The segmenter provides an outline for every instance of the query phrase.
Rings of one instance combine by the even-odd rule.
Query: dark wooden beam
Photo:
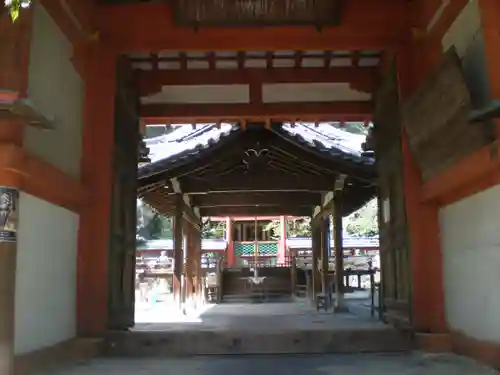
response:
[[[160,92],[163,86],[178,85],[250,85],[260,87],[264,84],[295,83],[349,83],[352,88],[363,92],[372,93],[376,84],[377,68],[369,67],[358,68],[354,67],[339,67],[325,68],[275,68],[271,69],[261,68],[251,68],[231,70],[227,69],[207,70],[190,70],[178,71],[164,70],[138,71],[138,83],[140,96],[145,96]]]
[[[143,104],[140,109],[140,116],[146,124],[168,123],[215,122],[225,121],[230,122],[238,122],[242,120],[253,121],[266,121],[270,119],[274,121],[363,121],[371,116],[373,108],[371,101],[362,101],[358,102],[320,102],[298,103],[260,103],[238,104]]]
[[[334,178],[313,177],[307,178],[296,178],[281,174],[255,173],[251,173],[247,175],[233,175],[230,177],[223,177],[215,179],[212,181],[200,181],[183,179],[181,183],[184,193],[207,193],[254,192],[269,192],[273,191],[278,192],[290,192],[294,191],[313,192],[328,191],[332,190],[335,182]]]
[[[254,206],[238,207],[208,207],[200,208],[200,212],[201,216],[277,216],[281,215],[296,216],[310,216],[312,212],[312,207],[302,206],[291,206],[266,206],[258,207]]]
[[[297,192],[268,192],[264,193],[238,193],[216,194],[218,193],[208,194],[192,195],[192,200],[193,206],[202,207],[233,207],[256,206],[266,206],[287,205],[292,204],[300,206],[313,206],[321,204],[321,196],[319,193]]]

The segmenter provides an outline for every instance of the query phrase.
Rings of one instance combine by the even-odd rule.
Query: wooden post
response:
[[[181,293],[181,289],[183,266],[183,251],[182,247],[183,237],[183,231],[182,224],[183,220],[182,203],[182,197],[179,193],[175,202],[175,214],[173,223],[174,228],[173,239],[174,261],[173,289],[174,299],[178,307],[181,307],[182,301]]]
[[[278,258],[277,260],[279,264],[280,263],[285,264],[286,262],[286,242],[287,232],[286,217],[284,216],[280,216],[280,244]]]
[[[335,275],[336,295],[334,311],[337,312],[344,312],[348,310],[344,299],[344,267],[343,258],[344,254],[343,247],[343,219],[342,210],[343,188],[343,179],[336,182],[334,201],[334,232],[335,240],[334,244],[335,248]]]
[[[234,247],[233,238],[233,222],[231,217],[226,217],[226,240],[227,244],[226,255],[227,267],[229,268],[233,266],[235,261]]]
[[[330,225],[329,217],[321,220],[321,263],[322,267],[321,278],[322,292],[326,297],[329,293],[328,288],[328,282],[329,260],[329,223]]]
[[[311,290],[311,296],[313,301],[316,301],[316,297],[317,285],[319,284],[318,261],[318,254],[320,253],[321,241],[321,232],[317,222],[316,223],[313,219],[312,224],[312,267]]]
[[[196,233],[196,237],[197,259],[197,303],[200,307],[203,302],[203,297],[204,289],[203,291],[204,276],[202,268],[201,258],[202,254],[202,238],[201,219],[199,225],[199,229]]]
[[[193,234],[193,229],[190,223],[185,223],[187,224],[186,233],[186,259],[185,282],[185,302],[190,306],[192,305],[193,297],[193,263],[194,259]]]
[[[297,267],[295,250],[290,250],[289,257],[290,257],[291,265],[291,285],[292,297],[295,297],[297,294],[296,286],[297,284]]]
[[[182,219],[182,261],[181,282],[180,305],[183,312],[185,313],[187,294],[187,277],[188,261],[187,257],[188,253],[188,238],[186,234],[186,226],[189,225],[184,217]]]

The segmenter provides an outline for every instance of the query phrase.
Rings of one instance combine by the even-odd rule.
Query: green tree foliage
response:
[[[345,123],[341,129],[346,131],[350,133],[362,135],[367,135],[368,133],[368,129],[363,123],[355,122],[347,122],[349,123]]]
[[[31,4],[31,0],[4,0],[4,5],[8,10],[10,15],[13,22],[15,22],[18,18],[22,9],[24,8],[28,8]]]
[[[208,218],[202,218],[202,239],[219,239],[224,238],[226,227],[225,222],[217,221],[212,221]]]
[[[287,220],[287,237],[311,237],[311,221],[309,217],[301,217],[293,220]],[[266,226],[265,230],[270,232],[270,237],[276,240],[280,238],[281,234],[281,228],[279,220],[273,220]]]
[[[347,233],[352,236],[359,237],[371,237],[379,235],[378,220],[378,204],[376,199],[373,199],[364,206],[357,211],[352,214],[345,219],[345,228]]]
[[[171,217],[165,217],[156,213],[151,220],[147,225],[147,231],[149,235],[147,236],[151,239],[169,239],[173,238],[173,221]]]
[[[137,216],[136,237],[137,243],[143,243],[149,240],[160,239],[169,239],[173,238],[173,218],[163,216],[156,212],[149,206],[140,200],[137,200]]]
[[[373,237],[379,235],[378,222],[378,207],[377,200],[373,199],[364,206],[344,219],[344,224],[345,232],[351,236],[356,237]],[[311,223],[309,217],[304,217],[293,220],[287,220],[287,237],[311,237]],[[265,229],[270,232],[272,238],[276,240],[280,238],[280,222],[276,220],[270,222]],[[331,220],[331,230],[333,234],[333,224]]]

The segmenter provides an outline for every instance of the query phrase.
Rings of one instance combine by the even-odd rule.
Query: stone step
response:
[[[131,357],[168,357],[198,355],[264,354],[314,354],[337,353],[382,352],[396,352],[412,350],[411,339],[398,331],[389,327],[379,329],[339,330],[295,330],[270,332],[222,330],[185,331],[179,330],[148,332],[110,332],[105,339],[106,354],[110,356]]]

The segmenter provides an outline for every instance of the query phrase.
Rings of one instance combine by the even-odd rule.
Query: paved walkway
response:
[[[205,305],[196,311],[189,312],[185,316],[169,303],[159,303],[148,310],[142,310],[137,313],[135,331],[208,331],[222,331],[226,330],[237,331],[254,331],[318,330],[387,329],[387,326],[378,321],[377,317],[371,317],[369,309],[364,306],[365,300],[348,299],[350,312],[345,314],[334,314],[331,310],[326,312],[322,311],[318,312],[307,300],[284,303],[230,303],[217,305],[211,304]]]
[[[167,359],[123,360],[101,359],[83,363],[41,375],[162,375],[166,374],[191,375],[220,375],[232,373],[240,375],[274,375],[278,374],[295,375],[422,375],[499,375],[500,373],[467,359],[451,355],[429,355],[417,353],[403,355],[335,355],[313,356],[251,356],[229,357],[198,357],[182,359]]]

